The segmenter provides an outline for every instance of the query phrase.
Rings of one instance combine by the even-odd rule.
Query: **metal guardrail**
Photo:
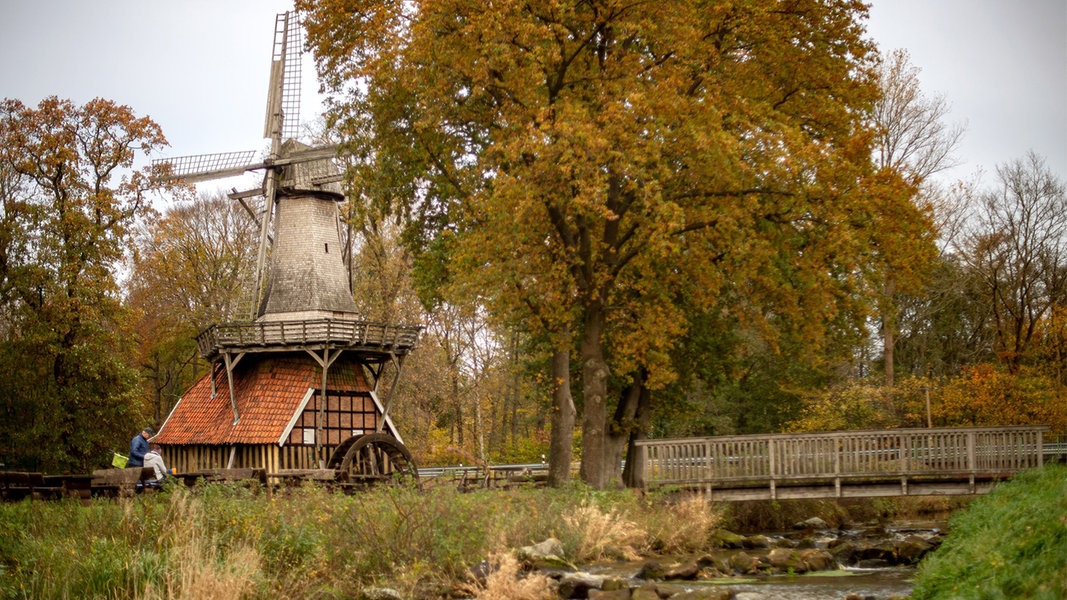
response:
[[[364,321],[333,319],[324,318],[292,321],[262,321],[214,324],[196,337],[200,355],[209,361],[225,350],[281,351],[301,347],[334,347],[404,355],[416,347],[422,327],[389,324]]]

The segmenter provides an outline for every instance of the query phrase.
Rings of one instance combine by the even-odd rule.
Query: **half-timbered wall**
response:
[[[378,426],[379,413],[371,397],[367,394],[327,390],[326,406],[320,411],[321,403],[320,395],[316,393],[309,401],[289,435],[285,446],[295,445],[314,446],[319,423],[321,416],[323,423],[323,445],[335,446],[351,436],[374,432]]]

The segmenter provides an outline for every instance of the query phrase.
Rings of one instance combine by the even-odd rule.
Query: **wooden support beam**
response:
[[[327,399],[327,381],[329,368],[341,354],[342,350],[338,349],[331,355],[331,350],[328,346],[323,348],[323,353],[321,358],[309,349],[304,349],[319,365],[321,369],[321,382],[319,408],[316,421],[315,457],[318,463],[319,469],[325,468],[325,461],[321,452],[323,434]]]
[[[239,420],[238,410],[236,400],[235,389],[233,379],[233,370],[245,354],[244,352],[238,353],[235,360],[228,351],[223,354],[226,370],[232,410],[233,414],[233,425],[237,424]]]

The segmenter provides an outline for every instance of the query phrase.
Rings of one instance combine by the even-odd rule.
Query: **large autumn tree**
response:
[[[557,413],[570,412],[569,358],[575,347],[581,379],[582,479],[604,487],[618,473],[616,432],[632,419],[642,398],[676,377],[669,354],[699,307],[723,307],[757,331],[786,327],[818,344],[827,327],[865,286],[861,251],[879,225],[878,193],[868,193],[871,136],[864,126],[878,92],[873,45],[864,36],[865,4],[847,0],[804,0],[725,2],[548,1],[542,2],[298,0],[324,83],[332,95],[332,119],[358,163],[353,173],[367,203],[379,210],[401,210],[417,225],[409,237],[426,272],[554,340]],[[609,411],[610,380],[623,381],[636,410]],[[556,466],[569,457],[552,454]]]
[[[129,315],[120,298],[115,272],[126,255],[132,227],[150,208],[149,197],[162,186],[149,170],[135,169],[135,161],[167,144],[158,126],[150,118],[137,116],[129,107],[99,98],[80,105],[50,96],[33,108],[11,99],[0,101],[0,199],[3,209],[0,239],[0,459],[10,465],[54,471],[68,469],[84,470],[105,462],[109,450],[123,448],[145,417],[137,402],[137,373],[130,365]]]

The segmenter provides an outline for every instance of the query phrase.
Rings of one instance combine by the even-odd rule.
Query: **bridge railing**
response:
[[[725,484],[751,482],[784,482],[814,480],[965,475],[970,477],[1007,475],[1042,465],[1042,436],[1047,426],[1014,426],[851,431],[803,434],[751,435],[637,441],[638,460],[643,469],[638,478],[645,485]]]

